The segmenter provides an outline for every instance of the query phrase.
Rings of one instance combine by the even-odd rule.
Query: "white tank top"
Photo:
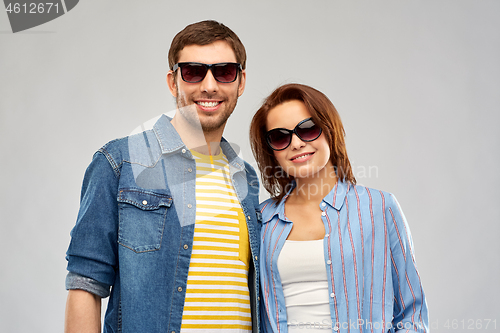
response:
[[[332,322],[330,314],[327,276],[323,246],[323,239],[319,240],[305,241],[298,241],[286,240],[278,259],[278,268],[284,292],[287,314],[288,332],[327,332],[332,330]]]

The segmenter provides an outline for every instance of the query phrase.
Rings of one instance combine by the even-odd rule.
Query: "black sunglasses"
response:
[[[315,140],[322,134],[322,129],[313,122],[312,118],[308,118],[303,120],[297,124],[293,130],[282,128],[276,128],[271,130],[266,133],[266,141],[269,147],[274,150],[278,151],[286,149],[290,144],[292,140],[292,135],[295,133],[298,137],[300,139],[305,142],[310,142]]]
[[[239,71],[242,70],[241,64],[228,62],[224,63],[208,64],[193,62],[182,62],[174,65],[173,68],[174,73],[179,67],[181,70],[181,76],[184,81],[190,83],[197,83],[202,81],[205,77],[208,71],[208,70],[212,70],[212,74],[216,81],[223,83],[230,83],[235,81],[237,77]]]

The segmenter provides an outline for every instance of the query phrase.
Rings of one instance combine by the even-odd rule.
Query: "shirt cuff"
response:
[[[72,290],[77,289],[86,291],[96,295],[102,298],[107,298],[110,294],[110,287],[107,285],[99,282],[95,280],[75,273],[69,272],[66,278],[66,290]]]

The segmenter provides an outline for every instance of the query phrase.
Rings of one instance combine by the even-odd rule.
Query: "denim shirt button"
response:
[[[251,216],[249,215],[247,216],[248,220],[251,220]]]
[[[192,204],[188,204],[187,206],[188,208],[192,208]]]
[[[188,245],[186,244],[182,247],[187,250],[188,249]]]
[[[193,171],[192,168],[188,168],[188,170],[187,168],[188,172],[192,173],[191,172]]]
[[[178,292],[182,292],[182,287],[179,287],[177,288]]]
[[[182,152],[183,154],[186,153],[186,149],[182,149]]]
[[[326,212],[324,210],[321,214],[322,216],[326,216]]]
[[[254,256],[254,259],[257,261],[258,260],[258,256]]]
[[[147,205],[148,204],[147,200],[143,200],[142,203],[143,205]]]

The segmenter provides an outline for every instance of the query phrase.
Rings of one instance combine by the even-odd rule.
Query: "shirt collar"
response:
[[[188,149],[170,121],[173,119],[163,114],[157,121],[153,127],[153,130],[157,138],[161,148],[162,154],[171,153],[183,149],[189,150]],[[244,171],[244,162],[236,153],[229,142],[227,142],[223,137],[221,140],[220,147],[227,158],[230,165],[234,167],[239,171]]]
[[[162,115],[157,121],[153,127],[153,130],[157,138],[161,148],[162,154],[171,153],[186,147],[179,135],[172,124],[170,122],[172,118]]]
[[[325,202],[334,208],[339,211],[342,207],[345,201],[345,199],[346,195],[349,190],[350,186],[350,183],[342,182],[344,181],[337,180],[337,182],[334,188],[324,197],[323,201]]]
[[[274,216],[278,215],[279,219],[283,221],[292,222],[286,218],[284,209],[285,207],[285,202],[292,190],[295,188],[296,184],[295,180],[292,180],[292,185],[289,190],[283,198],[278,202],[274,200],[270,199],[268,204],[262,208],[262,219],[263,223],[269,222]]]
[[[293,180],[293,185],[284,197],[279,201],[281,202],[272,201],[262,209],[262,219],[263,223],[269,222],[274,216],[278,215],[279,219],[286,222],[292,222],[287,219],[284,211],[285,207],[285,202],[291,191],[295,188],[296,184]],[[350,183],[348,183],[338,180],[335,186],[323,199],[323,201],[335,209],[339,211],[342,207],[345,201],[346,195],[350,188]]]

